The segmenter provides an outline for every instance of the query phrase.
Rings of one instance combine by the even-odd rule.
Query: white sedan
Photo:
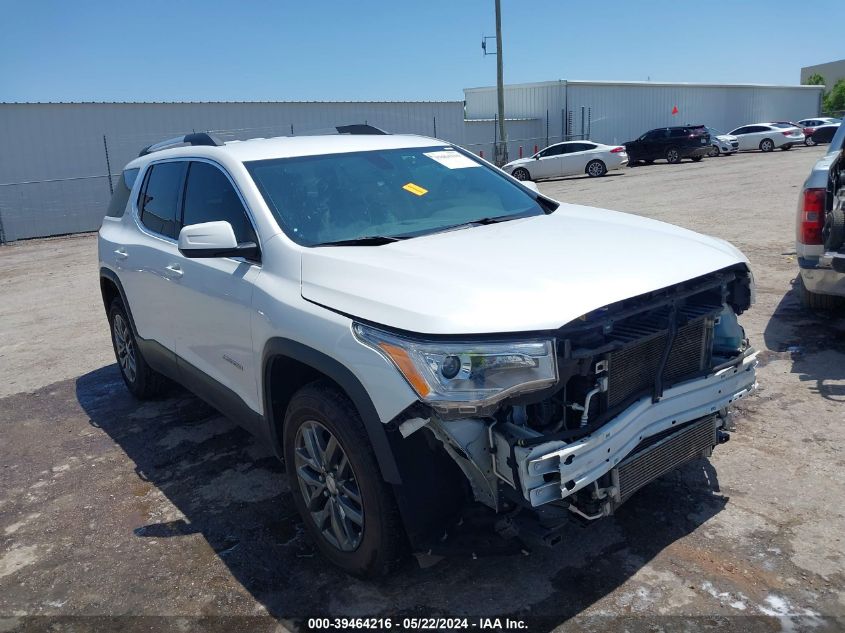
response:
[[[739,143],[738,150],[760,150],[764,152],[770,152],[777,148],[788,151],[793,145],[804,144],[804,133],[800,128],[784,123],[759,123],[740,127],[730,132],[730,135],[735,136]]]
[[[604,176],[609,170],[621,168],[627,164],[628,157],[624,146],[611,146],[588,141],[566,141],[549,146],[530,157],[509,162],[501,168],[519,180],[534,180],[581,174],[586,174],[591,177]]]

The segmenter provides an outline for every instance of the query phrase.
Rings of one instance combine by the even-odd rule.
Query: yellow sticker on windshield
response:
[[[428,190],[420,186],[413,183],[408,183],[403,186],[403,189],[418,196],[425,195],[428,191]]]

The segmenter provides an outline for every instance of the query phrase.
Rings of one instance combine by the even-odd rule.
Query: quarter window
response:
[[[251,242],[257,243],[255,233],[237,193],[227,176],[217,167],[205,162],[191,162],[187,178],[182,220],[184,226],[214,221],[228,221],[232,227],[238,243]]]
[[[121,217],[123,214],[129,199],[132,187],[139,172],[138,168],[125,170],[119,178],[109,205],[106,215],[109,217]]]
[[[141,221],[150,231],[175,239],[179,231],[178,212],[178,203],[187,163],[183,162],[169,162],[152,165],[139,204]]]

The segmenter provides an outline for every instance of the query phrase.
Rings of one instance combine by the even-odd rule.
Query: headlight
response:
[[[359,341],[377,351],[394,364],[420,398],[439,412],[464,415],[475,414],[489,414],[504,397],[545,389],[557,382],[555,346],[552,339],[538,339],[505,342],[485,341],[474,342],[424,341],[396,335],[357,323],[353,325],[353,332]]]

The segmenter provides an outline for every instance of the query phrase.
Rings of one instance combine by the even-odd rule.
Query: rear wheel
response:
[[[690,159],[694,162],[700,162],[703,158],[703,156],[694,156]]]
[[[112,302],[108,315],[114,352],[123,379],[130,392],[136,397],[143,400],[155,398],[165,391],[168,383],[166,378],[154,370],[149,366],[138,348],[136,339],[126,311],[121,299],[115,298]]]
[[[674,147],[669,147],[666,152],[666,160],[671,164],[676,164],[681,162],[681,155],[678,149]]]
[[[787,151],[791,149],[792,147],[791,143],[786,145],[782,145],[780,149],[783,151]]]
[[[356,408],[344,394],[328,382],[318,381],[301,388],[291,399],[284,421],[284,452],[295,504],[311,537],[326,558],[349,573],[360,577],[374,577],[388,574],[400,560],[405,548],[405,537],[391,491],[383,480],[371,445]]]
[[[606,165],[600,160],[594,160],[587,164],[585,172],[591,177],[600,177],[606,174],[607,170]]]
[[[759,145],[759,149],[763,152],[769,152],[773,151],[774,147],[774,142],[770,139],[763,139]]]
[[[809,146],[813,146],[816,145],[816,141],[811,137],[813,136],[807,136],[804,141],[805,145]]]
[[[838,308],[843,305],[843,298],[838,296],[815,293],[808,290],[804,284],[803,280],[800,275],[796,283],[800,301],[803,307],[810,310],[832,310]]]
[[[531,180],[530,174],[526,169],[522,168],[517,168],[512,173],[513,177],[521,181]]]

